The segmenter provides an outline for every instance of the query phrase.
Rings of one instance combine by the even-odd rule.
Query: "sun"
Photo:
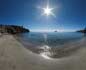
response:
[[[53,8],[49,8],[49,6],[48,6],[44,8],[43,9],[44,12],[42,13],[47,16],[53,15],[53,11],[52,13]]]
[[[41,9],[42,13],[42,15],[44,15],[48,17],[48,16],[52,16],[56,17],[56,14],[55,16],[54,11],[56,7],[51,7],[49,3],[49,0],[47,0],[47,5],[46,3],[45,7],[40,7],[39,5],[38,9]]]

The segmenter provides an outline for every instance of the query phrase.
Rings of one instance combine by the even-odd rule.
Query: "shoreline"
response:
[[[0,70],[86,70],[86,52],[85,41],[83,38],[82,43],[81,45],[79,43],[79,46],[84,46],[85,47],[82,47],[74,54],[68,57],[63,58],[59,59],[60,58],[56,59],[47,59],[43,57],[40,55],[38,55],[25,48],[24,46],[11,35],[2,35],[4,36],[0,37]]]
[[[61,47],[49,47],[49,46],[45,44],[40,46],[38,45],[34,45],[33,43],[27,42],[23,40],[20,38],[19,39],[16,35],[16,39],[21,43],[22,43],[23,46],[27,49],[31,51],[36,54],[40,55],[41,53],[45,53],[47,57],[48,56],[50,58],[58,59],[59,58],[69,57],[70,56],[77,52],[85,42],[80,42],[82,41],[84,41],[82,40],[86,41],[84,38],[79,40],[79,41],[70,42],[62,45],[59,46]],[[47,48],[48,46],[48,50]]]

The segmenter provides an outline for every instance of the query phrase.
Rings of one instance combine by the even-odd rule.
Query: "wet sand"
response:
[[[17,40],[11,35],[4,35],[0,37],[0,70],[86,70],[86,40],[83,38],[80,42],[79,40],[78,44],[73,44],[75,43],[71,44],[71,45],[80,46],[80,48],[74,53],[70,56],[62,58],[52,59],[47,59],[40,55],[34,53],[27,49]],[[70,47],[70,44],[68,44],[69,45]]]

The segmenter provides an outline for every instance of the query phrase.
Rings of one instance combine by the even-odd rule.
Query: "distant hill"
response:
[[[86,33],[86,28],[85,28],[82,30],[76,31],[79,32]]]
[[[4,33],[15,34],[19,33],[30,32],[30,31],[22,26],[10,25],[0,25],[0,33]]]

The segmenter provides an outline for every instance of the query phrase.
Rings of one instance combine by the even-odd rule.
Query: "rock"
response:
[[[4,33],[15,34],[19,33],[30,32],[30,31],[22,26],[10,25],[0,25],[0,33]]]

